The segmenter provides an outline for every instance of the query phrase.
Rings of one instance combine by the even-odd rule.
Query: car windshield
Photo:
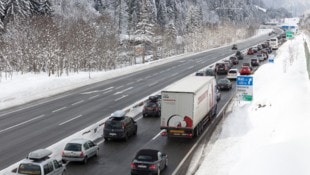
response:
[[[81,151],[81,144],[75,143],[68,143],[67,145],[66,143],[65,150],[70,151]]]
[[[18,174],[31,175],[41,175],[41,169],[39,165],[37,165],[29,163],[21,163],[19,166],[18,170]]]
[[[145,155],[138,155],[136,158],[137,160],[142,161],[152,162],[157,160],[157,156]]]

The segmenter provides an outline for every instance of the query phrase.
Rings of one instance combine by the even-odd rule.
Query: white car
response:
[[[264,61],[265,59],[266,58],[262,55],[264,54],[257,54],[257,59],[260,61]]]
[[[95,143],[90,140],[79,138],[81,139],[76,139],[72,140],[66,144],[64,149],[62,153],[62,160],[65,162],[69,161],[78,162],[82,162],[85,164],[86,164],[88,159],[94,156],[98,156],[99,152],[99,147]]]
[[[40,149],[29,153],[28,157],[20,162],[16,170],[16,174],[19,175],[64,175],[66,170],[65,165],[62,164],[62,162],[55,159],[48,157],[53,153],[49,150],[44,149]]]
[[[238,69],[230,69],[227,74],[227,79],[231,79],[229,80],[234,79],[234,80],[237,79],[237,76],[239,76],[239,72]]]

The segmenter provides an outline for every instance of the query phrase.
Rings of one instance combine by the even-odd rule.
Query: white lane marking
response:
[[[189,70],[193,68],[195,66],[191,66],[186,69]]]
[[[120,97],[114,100],[114,101],[118,101],[128,96],[129,95],[124,95]]]
[[[142,116],[138,118],[135,120],[137,121],[143,118]]]
[[[109,90],[105,92],[102,94],[106,94],[114,90]]]
[[[159,81],[158,83],[157,81],[153,83],[148,85],[148,87],[154,86],[155,85],[159,83]]]
[[[39,116],[38,116],[31,119],[18,124],[12,126],[2,130],[0,130],[0,134],[1,133],[8,130],[22,125],[30,122],[43,117],[46,116],[44,114]]]
[[[150,76],[148,76],[143,79],[148,79],[152,77]]]
[[[160,131],[157,135],[152,138],[151,140],[155,140],[157,138],[161,135],[162,131]]]
[[[134,87],[130,87],[128,88],[123,90],[115,93],[112,95],[117,95],[125,92],[133,88]]]
[[[136,80],[136,82],[144,81],[142,80],[144,79],[140,79]]]
[[[95,93],[99,91],[97,90],[93,91],[91,91],[80,93],[84,95]]]
[[[95,98],[99,96],[100,95],[96,95],[88,98],[90,100]]]
[[[118,86],[120,87],[116,87],[115,89],[119,89],[123,87],[124,86]]]
[[[54,113],[67,108],[68,107],[63,107],[58,109],[57,109],[51,112],[53,112]]]
[[[81,93],[81,94],[85,95],[94,93],[106,91],[111,89],[114,87],[110,87],[102,90],[97,90],[85,92]]]
[[[159,74],[160,73],[157,73],[153,74],[153,76],[155,76]]]
[[[130,82],[125,85],[130,85],[134,83],[135,82]]]
[[[179,74],[177,73],[175,73],[170,76],[173,77]]]
[[[72,104],[71,105],[73,106],[84,102],[84,100],[81,100]]]
[[[60,126],[69,122],[78,118],[82,117],[82,115],[78,115],[80,116],[77,116],[66,121],[59,124]]]
[[[101,92],[109,90],[115,88],[113,86],[108,88],[107,88],[103,90],[100,90]]]

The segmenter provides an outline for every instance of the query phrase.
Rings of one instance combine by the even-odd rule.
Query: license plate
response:
[[[184,133],[184,131],[182,130],[170,130],[171,133]]]
[[[116,136],[116,133],[109,133],[109,135],[114,136]]]
[[[147,168],[147,166],[145,165],[138,165],[139,168]]]

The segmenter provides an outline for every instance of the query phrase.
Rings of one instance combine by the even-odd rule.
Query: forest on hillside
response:
[[[130,65],[158,59],[162,59],[174,55],[189,52],[196,52],[219,46],[252,36],[260,23],[269,18],[289,17],[289,13],[283,9],[279,10],[275,9],[266,12],[258,8],[256,0],[190,0],[81,0],[77,1],[67,0],[0,0],[0,76],[10,76],[12,72],[18,72],[25,73],[29,72],[36,73],[46,72],[49,76],[54,75],[58,76],[81,71],[104,71]]]

